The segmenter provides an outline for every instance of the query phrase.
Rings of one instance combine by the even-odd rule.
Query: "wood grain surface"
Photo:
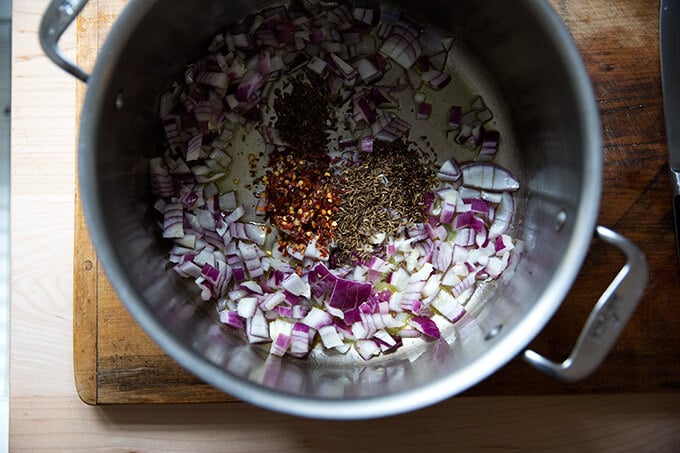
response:
[[[49,0],[20,0],[13,2],[12,155],[11,257],[10,452],[226,452],[374,451],[407,452],[427,450],[432,452],[471,451],[497,452],[520,451],[611,452],[675,452],[680,444],[680,392],[633,394],[628,393],[502,397],[492,396],[456,397],[413,413],[367,422],[335,422],[303,419],[270,412],[245,403],[203,404],[124,404],[91,406],[81,403],[74,386],[73,321],[74,170],[76,87],[80,84],[49,61],[40,49],[37,37],[38,25]],[[645,315],[642,307],[633,319],[638,329],[655,330],[654,310]],[[75,26],[60,41],[65,56],[76,58]],[[603,0],[601,8],[631,7],[627,1]],[[629,27],[628,40],[648,31]],[[676,337],[673,329],[665,334],[671,344]],[[570,15],[578,13],[578,3],[571,3]],[[659,3],[649,2],[650,18]],[[654,307],[655,294],[643,302]],[[665,197],[665,187],[659,186],[658,196]],[[523,380],[537,373],[527,369]],[[621,13],[614,9],[612,21]],[[107,0],[89,0],[103,5]],[[669,269],[666,279],[674,279]],[[666,311],[669,319],[677,314]],[[676,265],[671,258],[666,266]]]
[[[650,268],[649,286],[641,304],[608,359],[592,376],[576,384],[564,384],[542,375],[517,359],[468,392],[469,396],[500,395],[657,392],[674,392],[680,389],[680,364],[675,357],[680,345],[679,307],[680,279],[678,260],[675,251],[660,81],[658,37],[658,0],[555,0],[551,2],[570,30],[581,52],[592,79],[602,116],[604,169],[603,194],[599,222],[632,239],[646,254]],[[73,298],[74,368],[78,393],[82,400],[90,404],[232,401],[230,397],[202,383],[177,365],[149,340],[121,305],[99,265],[88,235],[76,196]],[[592,306],[623,263],[616,250],[595,242],[574,287],[557,314],[530,347],[559,361],[568,354]],[[88,4],[78,20],[77,53],[79,65],[90,68],[112,22],[125,4],[125,0],[101,0]],[[79,85],[77,105],[81,105],[85,86]]]

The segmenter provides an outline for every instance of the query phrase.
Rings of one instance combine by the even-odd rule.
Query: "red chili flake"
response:
[[[310,73],[307,78],[297,77],[291,80],[292,88],[290,93],[283,95],[279,92],[274,103],[277,119],[276,125],[282,139],[292,146],[272,151],[270,156],[269,169],[263,181],[265,185],[264,195],[266,202],[264,209],[267,218],[285,234],[280,245],[286,246],[293,245],[297,251],[303,251],[312,238],[316,238],[318,248],[327,256],[325,249],[329,244],[337,225],[332,218],[337,209],[339,199],[336,180],[329,171],[330,159],[327,153],[327,136],[326,129],[331,122],[331,117],[326,84],[314,75]]]

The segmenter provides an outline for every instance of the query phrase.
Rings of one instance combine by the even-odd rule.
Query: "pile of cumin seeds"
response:
[[[432,161],[428,161],[420,150],[410,148],[406,142],[401,140],[393,142],[375,141],[373,152],[364,154],[361,163],[355,166],[343,167],[340,180],[342,194],[338,212],[335,215],[336,225],[333,255],[335,263],[342,265],[365,260],[370,256],[379,252],[378,246],[371,244],[371,237],[383,233],[388,236],[397,236],[406,228],[425,221],[424,197],[426,192],[432,190],[436,182],[436,176]]]

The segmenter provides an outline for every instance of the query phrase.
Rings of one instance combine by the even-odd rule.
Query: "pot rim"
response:
[[[80,192],[88,229],[105,272],[126,308],[141,327],[170,357],[199,378],[225,392],[254,405],[280,412],[301,416],[326,419],[364,419],[398,414],[432,405],[472,387],[496,371],[520,353],[540,332],[559,307],[572,285],[585,258],[596,225],[602,189],[602,168],[600,116],[589,76],[576,46],[564,24],[547,2],[527,2],[527,7],[533,9],[536,17],[544,23],[546,32],[557,45],[560,58],[567,63],[569,80],[577,89],[577,102],[581,109],[579,118],[584,134],[584,170],[581,191],[583,195],[575,215],[576,222],[565,254],[552,279],[527,314],[510,329],[498,336],[503,341],[493,341],[484,356],[467,366],[465,373],[455,373],[405,392],[363,399],[313,399],[281,392],[232,375],[195,352],[172,335],[144,301],[141,294],[126,275],[126,270],[118,259],[104,223],[104,208],[98,202],[95,153],[90,152],[96,142],[97,122],[107,96],[107,88],[126,43],[155,2],[132,0],[125,8],[111,30],[102,48],[89,81],[81,118],[78,154],[79,187],[88,189]]]

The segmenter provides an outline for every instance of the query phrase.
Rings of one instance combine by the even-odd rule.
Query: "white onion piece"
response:
[[[323,344],[327,349],[331,349],[343,346],[343,341],[336,329],[333,325],[322,326],[318,331],[319,335]]]
[[[196,82],[198,83],[212,86],[216,88],[224,89],[226,90],[229,84],[229,78],[227,74],[223,72],[203,72],[198,74],[196,78]]]
[[[442,181],[449,182],[454,184],[460,181],[463,176],[463,174],[460,167],[454,159],[448,159],[440,168],[438,175],[438,178]]]
[[[366,83],[374,83],[381,74],[378,68],[372,63],[370,59],[366,58],[361,58],[354,63],[353,66],[359,75],[360,78]]]
[[[308,68],[317,74],[322,75],[325,71],[327,67],[327,63],[321,59],[315,56],[311,59],[307,65]]]
[[[513,195],[508,192],[503,192],[501,201],[496,211],[494,221],[489,230],[489,238],[495,238],[507,232],[510,226],[514,213],[515,205]]]
[[[312,307],[312,308],[302,321],[302,323],[313,329],[318,330],[323,327],[332,324],[333,320],[330,314],[316,307]]]
[[[451,322],[455,323],[457,321],[465,314],[465,309],[456,299],[452,294],[442,289],[432,303],[432,306],[441,314]]]
[[[238,315],[245,319],[252,318],[255,314],[257,308],[258,302],[256,297],[245,297],[238,300],[237,311]]]
[[[281,292],[272,293],[265,296],[259,304],[260,308],[266,312],[270,311],[277,307],[281,304],[285,302],[286,298],[285,294]]]
[[[348,80],[355,78],[358,74],[356,70],[349,64],[344,60],[334,53],[330,54],[331,59],[335,64],[338,69],[344,78]]]
[[[256,308],[254,315],[246,319],[246,334],[250,343],[258,343],[270,341],[269,334],[269,325],[262,311]]]
[[[162,158],[159,157],[150,159],[149,164],[149,169],[152,193],[157,196],[162,197],[169,197],[173,196],[175,190],[172,176],[168,170],[166,165]]]
[[[519,189],[519,181],[508,170],[494,164],[483,162],[485,163],[468,163],[460,167],[463,178],[463,183],[465,186],[483,190],[500,192],[505,191],[515,191]]]
[[[224,221],[228,224],[235,222],[241,218],[245,213],[245,208],[241,205],[232,211],[229,215],[225,217]]]
[[[180,238],[184,236],[183,217],[183,209],[181,204],[178,203],[166,204],[164,215],[163,232],[163,238]]]
[[[381,351],[380,348],[376,342],[372,340],[359,340],[355,343],[355,347],[360,356],[365,360],[368,360],[374,356],[378,355]]]
[[[281,283],[281,287],[283,287],[287,291],[294,295],[303,297],[307,298],[311,297],[311,291],[309,283],[305,281],[296,273],[292,273]]]

